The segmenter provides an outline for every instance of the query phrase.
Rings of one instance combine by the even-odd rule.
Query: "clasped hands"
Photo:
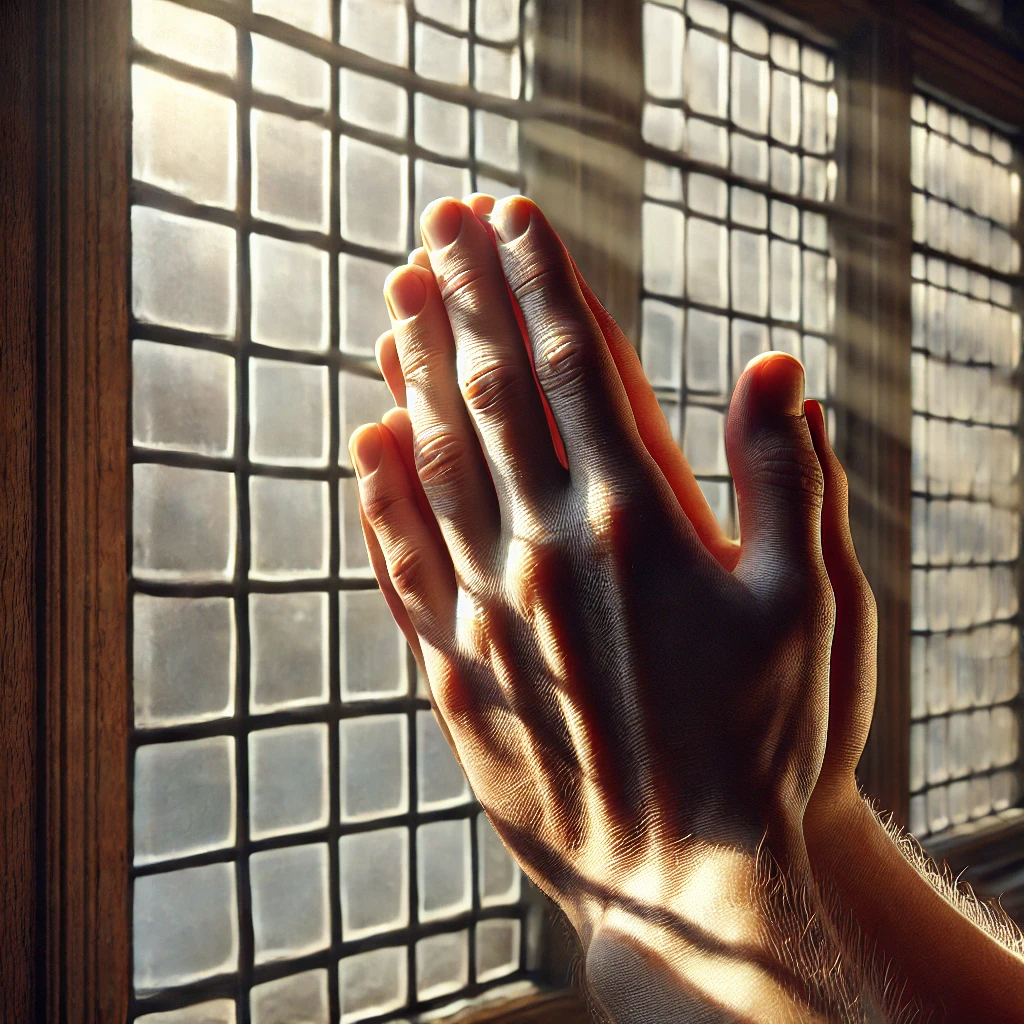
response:
[[[380,423],[359,428],[350,442],[368,551],[384,596],[426,673],[436,712],[481,804],[520,865],[565,911],[583,943],[595,998],[614,1019],[664,1020],[651,1006],[687,1006],[675,1019],[718,1019],[807,1019],[808,994],[776,955],[763,907],[751,896],[762,857],[796,885],[814,889],[813,856],[858,799],[853,772],[867,736],[874,696],[875,607],[850,541],[846,479],[830,447],[820,405],[804,401],[802,367],[790,356],[769,353],[750,363],[736,386],[728,422],[727,451],[736,487],[742,543],[724,537],[670,431],[632,347],[592,293],[539,208],[520,196],[498,203],[476,196],[433,203],[422,217],[424,248],[391,275],[384,289],[394,329],[377,342],[378,361],[398,405]],[[647,995],[630,1007],[638,983]]]

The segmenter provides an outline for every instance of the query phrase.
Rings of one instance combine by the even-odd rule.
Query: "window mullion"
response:
[[[910,118],[911,65],[901,28],[878,21],[840,43],[840,154],[845,204],[878,225],[874,231],[836,224],[839,271],[837,399],[837,449],[849,476],[851,523],[858,556],[875,596],[878,609],[878,685],[873,725],[858,773],[864,790],[905,824],[908,810],[910,579],[910,449],[911,243]]]

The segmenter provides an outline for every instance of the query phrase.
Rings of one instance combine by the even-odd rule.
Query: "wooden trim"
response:
[[[128,459],[127,452],[130,369],[128,337],[128,276],[129,4],[123,0],[48,0],[45,6],[46,82],[44,160],[51,173],[46,196],[45,405],[42,509],[45,632],[42,639],[44,759],[43,771],[45,880],[40,892],[44,914],[45,989],[39,1019],[70,1024],[119,1024],[126,1019],[131,979],[129,902],[130,796],[128,789],[129,688],[127,618]]]
[[[467,1011],[449,1018],[449,1024],[540,1024],[558,1020],[560,1024],[589,1024],[591,1019],[587,1007],[582,998],[572,992],[540,992],[502,1002],[495,1005]]]
[[[36,894],[38,853],[36,784],[38,767],[37,706],[37,587],[36,578],[37,522],[35,502],[38,451],[37,362],[39,286],[38,281],[38,122],[36,98],[39,86],[36,22],[33,0],[13,0],[0,6],[0,209],[0,481],[0,707],[0,742],[3,752],[0,768],[0,864],[3,874],[0,897],[0,1019],[25,1022],[33,1018],[36,988],[33,966],[37,939]]]

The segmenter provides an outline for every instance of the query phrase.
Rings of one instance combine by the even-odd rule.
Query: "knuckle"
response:
[[[449,270],[443,271],[440,292],[446,306],[450,304],[463,304],[469,302],[483,286],[488,274],[487,267],[479,263],[468,262],[464,263],[460,261]]]
[[[388,522],[410,507],[412,501],[408,495],[398,493],[386,488],[367,489],[361,497],[364,510],[371,523],[379,524]]]
[[[516,403],[521,394],[521,378],[517,371],[508,363],[496,362],[471,372],[462,385],[462,391],[466,402],[472,411],[481,415],[500,414]]]
[[[590,375],[593,368],[594,348],[592,340],[586,332],[575,327],[569,328],[563,327],[547,333],[539,340],[537,366],[538,376],[543,384],[570,391],[579,389]]]
[[[425,553],[416,545],[406,544],[391,553],[387,560],[389,574],[397,593],[405,600],[416,600],[425,592],[426,578],[426,562]]]
[[[773,439],[761,446],[754,461],[753,477],[756,482],[787,494],[799,507],[808,509],[821,506],[824,495],[824,481],[821,467],[813,453],[806,451],[803,445],[794,444],[782,439]]]
[[[467,454],[467,446],[464,440],[450,431],[435,432],[425,437],[418,438],[416,457],[418,473],[424,486],[450,483],[462,474]]]

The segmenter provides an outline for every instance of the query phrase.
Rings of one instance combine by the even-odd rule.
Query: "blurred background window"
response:
[[[1019,276],[1021,267],[1019,154],[1005,133],[939,99],[916,93],[912,101],[911,156],[913,236],[912,291],[913,347],[911,370],[913,411],[912,593],[910,827],[920,837],[1015,807],[1020,798],[1019,692],[1020,688],[1019,569],[1020,539],[1020,390],[1021,322]]]

